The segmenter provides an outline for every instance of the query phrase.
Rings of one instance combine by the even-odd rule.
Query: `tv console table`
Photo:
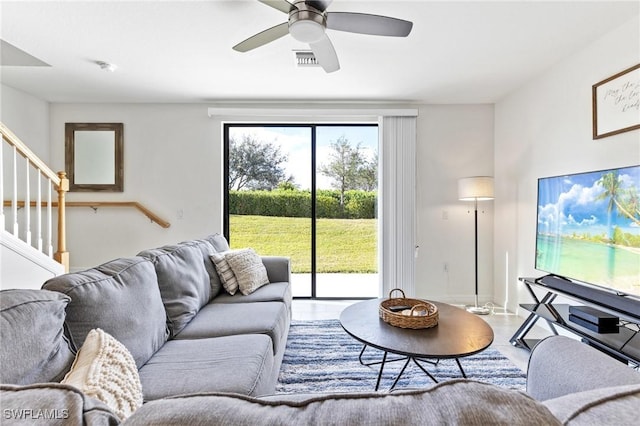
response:
[[[519,306],[530,313],[526,319],[510,340],[511,345],[531,350],[538,340],[524,338],[540,318],[545,320],[554,334],[558,334],[557,326],[580,337],[582,341],[626,363],[631,363],[637,366],[640,365],[640,318],[636,317],[640,312],[636,310],[632,311],[637,315],[633,315],[600,304],[592,299],[586,294],[579,295],[572,291],[573,284],[569,286],[557,285],[552,281],[533,278],[518,278],[524,284],[535,302],[531,304],[520,304]],[[604,312],[620,317],[616,333],[598,333],[569,320],[569,304],[553,304],[557,296],[564,296],[577,301],[582,304],[590,305]],[[537,287],[547,291],[540,300],[531,287]]]

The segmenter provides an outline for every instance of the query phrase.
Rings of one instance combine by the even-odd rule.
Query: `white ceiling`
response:
[[[320,68],[296,68],[292,50],[307,48],[289,36],[247,53],[233,51],[232,46],[257,32],[286,21],[286,15],[254,0],[216,1],[4,1],[0,2],[1,23],[0,38],[51,65],[47,67],[4,66],[0,67],[2,83],[51,102],[214,102],[237,101],[315,101],[455,103],[492,103],[565,57],[572,54],[612,29],[639,14],[640,1],[495,2],[473,1],[359,1],[335,0],[327,10],[359,12],[393,16],[415,22],[408,38],[391,38],[354,34],[328,30],[340,60],[341,70],[328,75]],[[111,62],[119,66],[115,72],[102,71],[95,61]]]

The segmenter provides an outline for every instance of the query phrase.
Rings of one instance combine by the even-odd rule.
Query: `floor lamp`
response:
[[[458,180],[458,190],[459,200],[464,201],[474,201],[474,226],[475,248],[475,306],[466,307],[468,312],[480,315],[485,315],[490,313],[489,308],[478,306],[478,201],[492,200],[494,197],[494,192],[493,177],[481,176],[475,177],[463,178]]]

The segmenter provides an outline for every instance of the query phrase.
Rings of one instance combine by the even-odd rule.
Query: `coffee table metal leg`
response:
[[[382,375],[387,356],[388,353],[385,350],[383,357],[383,359],[381,363],[379,373],[377,379],[375,390],[376,391],[378,391]]]
[[[387,358],[388,352],[384,351],[383,357],[381,361],[366,363],[361,359],[368,345],[364,344],[359,356],[359,361],[361,365],[368,366],[380,364],[378,375],[375,388],[378,392],[385,364],[388,362],[394,362],[404,360],[406,361],[399,374],[398,374],[389,390],[393,390],[404,373],[409,363],[413,360],[416,365],[435,383],[439,383],[437,379],[425,368],[418,361],[426,362],[436,366],[440,363],[440,359],[433,361],[432,360],[410,357],[397,358],[389,360]],[[454,358],[463,377],[467,378],[466,374],[458,358]]]
[[[385,361],[376,361],[367,363],[362,360],[362,357],[368,345],[364,344],[359,356],[359,361],[361,365],[368,366],[376,365],[380,364],[384,362],[390,362],[403,361],[407,359],[407,357],[404,357],[392,359],[388,359]]]
[[[362,349],[359,356],[359,361],[361,365],[367,365],[363,362],[362,358],[363,354],[364,354],[365,350],[367,347],[367,345],[365,344]]]
[[[409,363],[413,358],[409,358],[411,357],[407,358],[406,362],[398,375],[394,381],[390,389],[389,388],[390,391],[394,389],[399,380],[400,379]]]
[[[465,371],[464,371],[458,358],[455,358],[457,364],[464,378],[467,378]]]
[[[417,359],[413,358],[415,364],[426,374],[428,375],[428,377],[432,379],[435,383],[439,383],[437,379],[431,374],[419,363]],[[431,361],[430,363],[432,363]],[[437,363],[436,364],[437,366]]]
[[[437,359],[434,361],[427,359],[422,359],[420,360],[426,362],[435,366],[438,366],[440,361],[440,359]]]

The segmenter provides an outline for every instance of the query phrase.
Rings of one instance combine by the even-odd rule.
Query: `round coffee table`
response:
[[[362,365],[371,365],[380,364],[375,390],[378,390],[384,367],[387,362],[406,360],[405,364],[391,387],[393,390],[411,360],[436,383],[438,382],[420,362],[438,363],[440,359],[455,359],[463,377],[467,377],[458,359],[481,352],[493,342],[494,334],[492,328],[481,318],[462,309],[443,303],[431,301],[438,307],[439,314],[438,323],[435,327],[426,329],[407,329],[391,326],[379,318],[378,310],[380,302],[385,299],[373,299],[356,303],[344,309],[340,316],[340,323],[346,332],[364,345],[359,358]],[[362,360],[362,355],[368,346],[384,351],[382,361],[366,364]],[[401,355],[402,358],[387,360],[388,353]]]

